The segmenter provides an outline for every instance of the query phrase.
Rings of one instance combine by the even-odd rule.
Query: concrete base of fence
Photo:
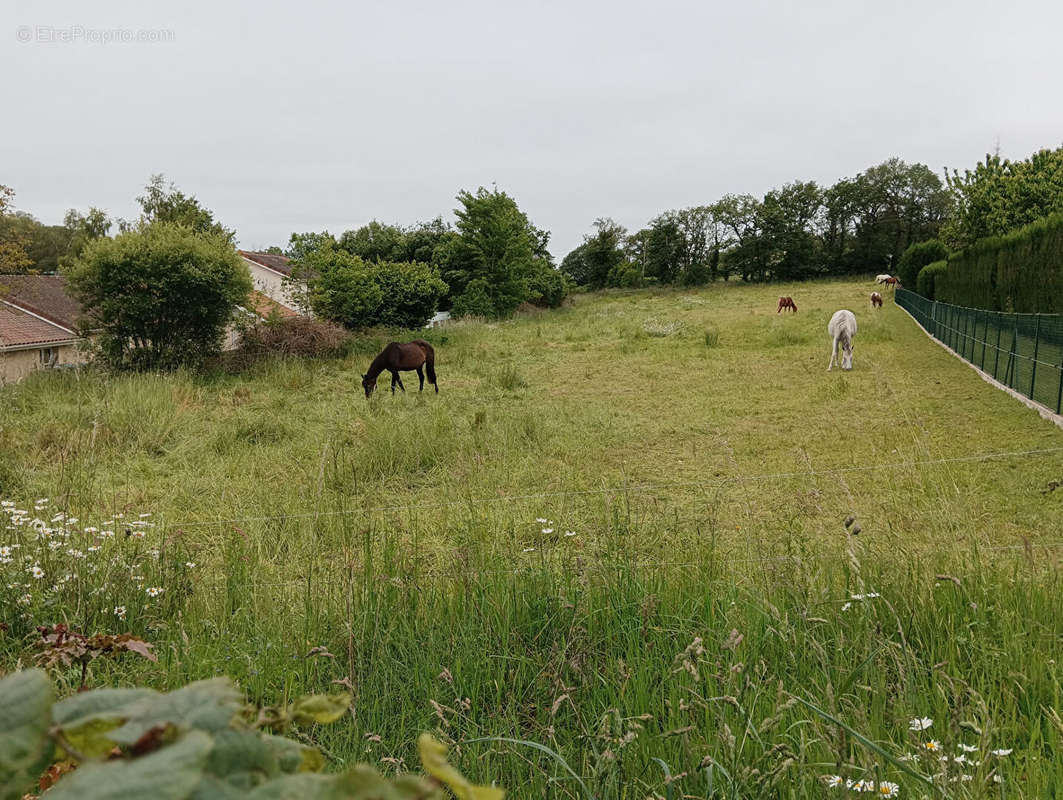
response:
[[[1043,418],[1063,429],[1063,416],[1055,413],[1048,408],[1032,400],[1024,395],[1000,382],[961,356],[930,333],[921,324],[908,310],[898,304],[897,307],[906,313],[912,320],[928,337],[932,341],[940,346],[947,352],[975,371],[982,379],[994,387],[1006,393],[1036,412]]]

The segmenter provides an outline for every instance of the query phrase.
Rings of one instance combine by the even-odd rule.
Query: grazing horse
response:
[[[785,309],[790,309],[795,313],[797,312],[797,308],[792,298],[787,296],[788,297],[779,297],[778,304],[777,313],[779,313]]]
[[[434,385],[436,393],[439,391],[434,366],[434,350],[428,342],[420,339],[405,343],[390,342],[372,362],[366,374],[362,376],[362,384],[367,399],[371,396],[376,386],[378,376],[385,370],[389,371],[392,377],[391,390],[394,395],[396,383],[403,392],[406,392],[398,373],[402,371],[416,371],[420,381],[420,390],[423,391],[426,371],[430,383]]]
[[[881,294],[877,291],[871,293],[870,298],[871,307],[873,308],[877,307],[881,308],[883,304],[883,300]]]
[[[895,277],[888,277],[884,284],[892,288],[902,287],[899,278]]]
[[[842,346],[842,355],[841,366],[843,370],[852,370],[853,340],[857,331],[857,322],[854,314],[848,310],[838,310],[832,317],[828,326],[828,332],[833,341],[831,360],[828,365],[828,372],[836,364],[839,344]]]
[[[888,274],[878,274],[875,279],[876,284],[884,284],[888,282],[892,277]]]

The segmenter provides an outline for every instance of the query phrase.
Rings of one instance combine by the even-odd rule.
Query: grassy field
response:
[[[1060,717],[1063,594],[1059,578],[1063,508],[1063,432],[987,384],[927,338],[892,301],[874,314],[867,306],[870,281],[581,295],[568,307],[495,324],[457,323],[426,333],[435,346],[441,393],[389,395],[385,379],[371,403],[361,393],[359,376],[386,337],[367,337],[342,361],[266,363],[244,375],[100,377],[48,374],[0,390],[0,496],[41,514],[68,511],[73,540],[97,541],[86,525],[119,532],[99,546],[110,559],[50,590],[29,580],[2,591],[15,628],[0,644],[0,666],[16,662],[30,624],[66,613],[81,627],[140,632],[159,646],[161,665],[123,664],[96,670],[96,684],[139,682],[164,687],[220,672],[234,676],[252,697],[269,700],[350,680],[357,697],[349,723],[310,733],[337,762],[368,761],[390,769],[407,767],[417,732],[432,728],[461,745],[458,762],[470,776],[508,786],[513,797],[807,797],[845,794],[827,787],[823,775],[895,782],[902,796],[1045,797],[1063,786],[1063,722]],[[853,372],[828,372],[827,319],[846,306],[859,320]],[[72,574],[91,560],[56,548],[39,559],[47,575]],[[979,764],[945,761],[924,746],[932,739],[952,758],[965,743]],[[779,294],[795,297],[797,315],[775,314]],[[924,733],[907,730],[915,716],[935,720]],[[122,535],[144,513],[145,537]],[[945,769],[933,788],[919,779]],[[149,601],[144,586],[165,589]]]

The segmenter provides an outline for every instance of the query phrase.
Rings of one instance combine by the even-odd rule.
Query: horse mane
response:
[[[391,347],[390,342],[374,359],[370,365],[365,376],[367,379],[372,380],[378,377],[380,373],[386,369],[387,355]]]

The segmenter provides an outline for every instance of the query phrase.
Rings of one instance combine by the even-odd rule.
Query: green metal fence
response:
[[[928,332],[963,358],[1000,382],[1040,404],[1060,414],[1063,409],[1063,314],[1018,314],[967,308],[929,300],[911,291],[897,288],[895,295],[897,304],[908,311]]]

